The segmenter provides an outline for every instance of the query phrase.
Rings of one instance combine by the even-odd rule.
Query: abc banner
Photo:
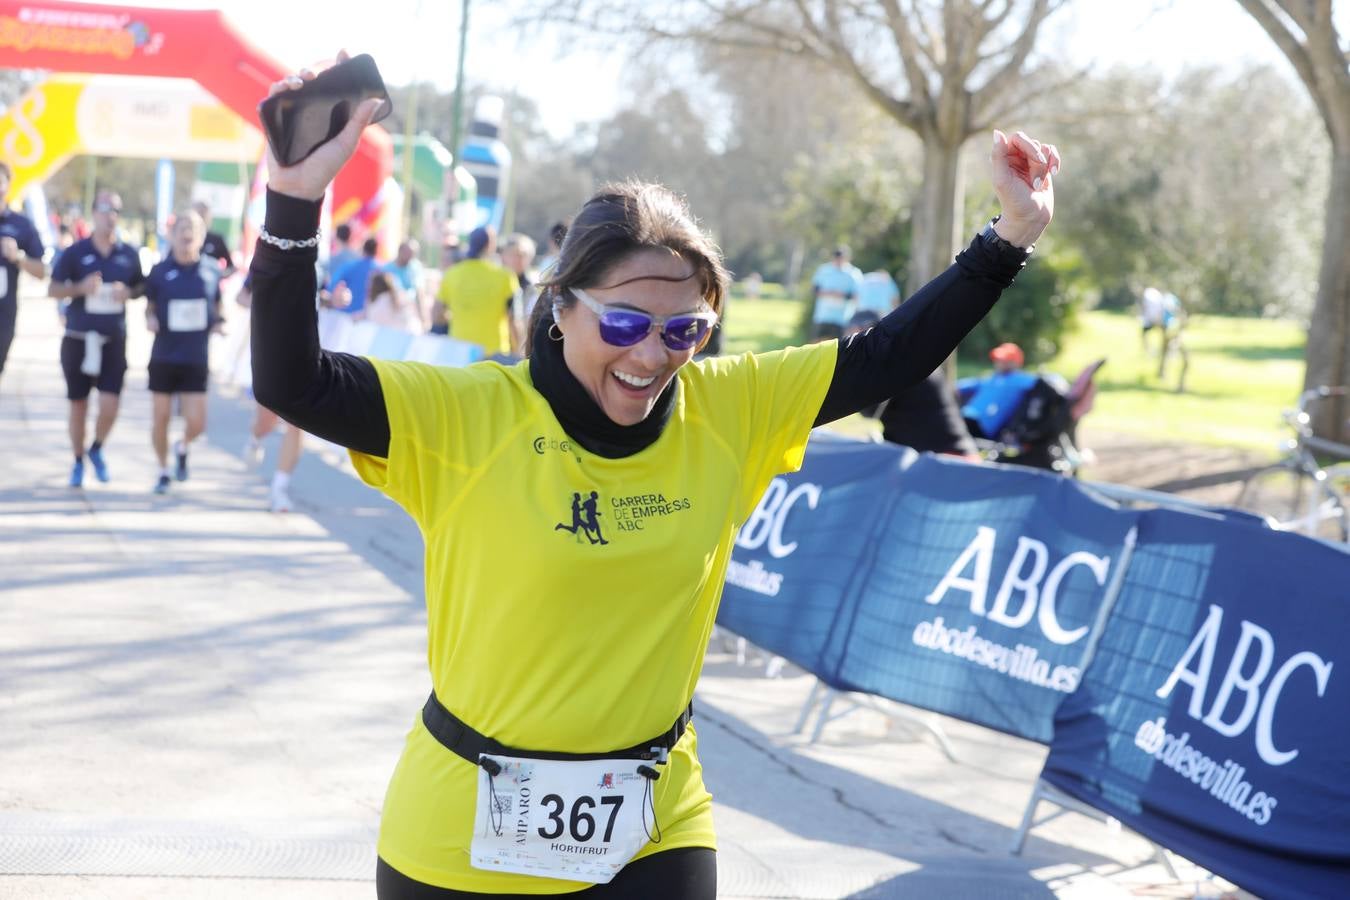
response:
[[[874,554],[878,523],[884,516],[886,499],[896,494],[903,466],[917,454],[893,445],[834,439],[818,431],[811,439],[801,471],[774,478],[751,516],[741,527],[729,565],[717,620],[718,624],[830,681],[825,649],[848,596],[856,593],[856,585]]]
[[[1346,895],[1350,887],[1350,553],[1329,544],[1214,518],[1152,510],[1139,520],[1139,545],[1080,687],[1056,712],[1053,739],[1043,774],[1045,780],[1248,890],[1263,896],[1321,898]]]
[[[1083,658],[1136,516],[1090,498],[1074,481],[1029,469],[977,465],[925,455],[904,471],[898,491],[872,494],[868,502],[882,509],[878,538],[870,542],[865,580],[856,587],[860,595],[842,627],[838,681],[852,688],[935,711],[1043,743],[1050,741],[1053,710],[1079,683]]]

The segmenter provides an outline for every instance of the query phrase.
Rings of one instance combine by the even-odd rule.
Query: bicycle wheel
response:
[[[1279,529],[1337,541],[1347,540],[1347,512],[1345,505],[1327,483],[1299,470],[1284,466],[1273,466],[1255,472],[1244,484],[1237,503],[1238,508],[1271,517]]]

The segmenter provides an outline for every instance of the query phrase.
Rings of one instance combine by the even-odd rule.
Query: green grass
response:
[[[1190,358],[1185,394],[1176,393],[1178,362],[1171,360],[1166,380],[1158,380],[1156,355],[1145,355],[1136,317],[1128,313],[1096,311],[1080,314],[1077,330],[1066,339],[1064,350],[1043,367],[1071,380],[1087,363],[1104,356],[1108,361],[1097,375],[1098,391],[1095,407],[1086,421],[1091,428],[1148,436],[1160,440],[1272,450],[1287,435],[1279,414],[1296,402],[1302,384],[1304,332],[1293,322],[1194,315],[1187,326],[1184,339]],[[803,303],[793,300],[732,298],[729,307],[723,351],[728,354],[771,349],[802,341]],[[961,375],[979,374],[985,367],[962,364]],[[1158,334],[1150,334],[1151,351],[1156,354]]]
[[[1165,380],[1157,379],[1157,331],[1149,335],[1153,355],[1145,355],[1136,318],[1127,313],[1093,312],[1079,316],[1079,329],[1066,340],[1064,350],[1045,367],[1071,379],[1090,361],[1105,356],[1108,361],[1097,374],[1098,392],[1096,404],[1088,420],[1092,427],[1185,442],[1272,450],[1288,434],[1279,414],[1296,402],[1302,385],[1305,334],[1295,322],[1194,315],[1185,328],[1184,341],[1190,356],[1185,393],[1176,393],[1179,360],[1170,359]]]
[[[804,338],[801,332],[804,312],[804,304],[798,300],[764,298],[749,300],[741,296],[733,296],[728,303],[722,353],[729,355],[773,349],[802,342]]]

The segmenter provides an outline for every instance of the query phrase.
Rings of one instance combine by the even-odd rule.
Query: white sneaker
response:
[[[242,453],[243,458],[247,465],[251,467],[259,466],[263,460],[265,451],[261,443],[257,438],[250,435],[245,444]]]
[[[273,513],[286,513],[292,511],[293,507],[290,497],[286,489],[277,486],[273,486],[270,491],[270,508]]]

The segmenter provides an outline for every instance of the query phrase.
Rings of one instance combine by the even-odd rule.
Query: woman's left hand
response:
[[[991,154],[992,182],[1001,206],[1001,217],[994,227],[1000,237],[1019,247],[1028,247],[1036,242],[1053,217],[1054,197],[1052,177],[1060,170],[1060,156],[1054,145],[1039,142],[1020,131],[1009,136],[995,129]]]

